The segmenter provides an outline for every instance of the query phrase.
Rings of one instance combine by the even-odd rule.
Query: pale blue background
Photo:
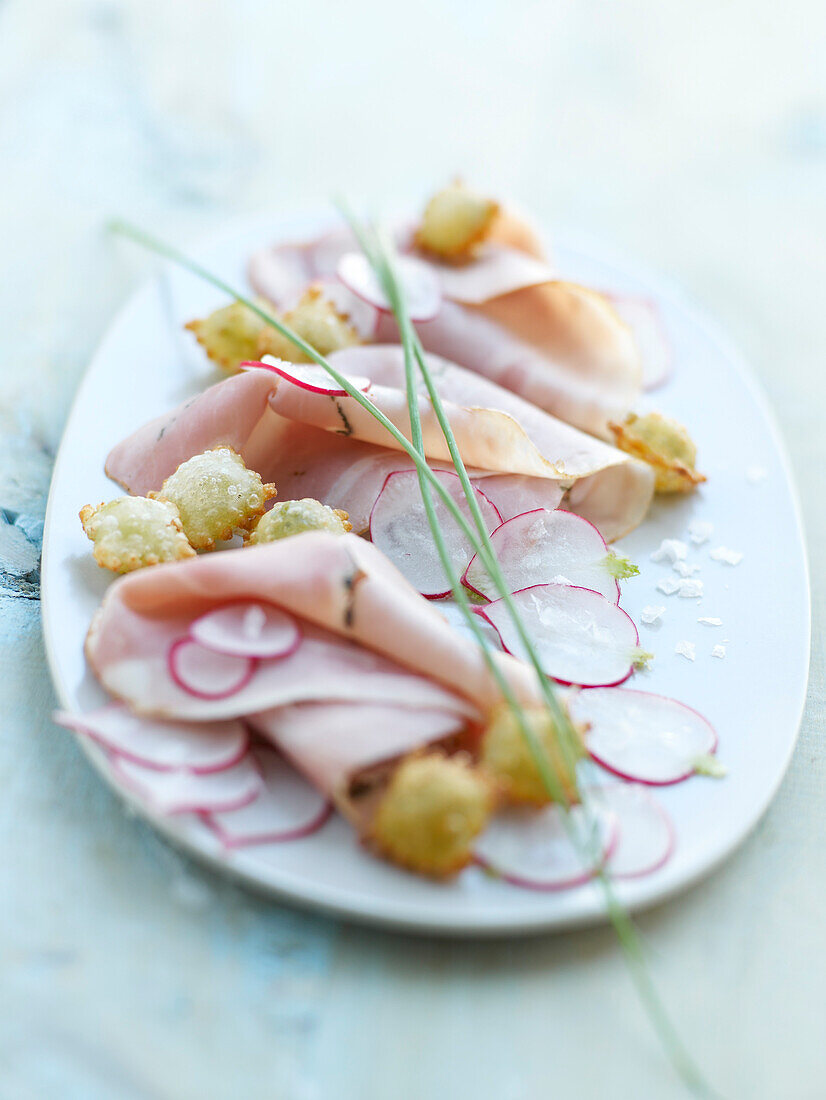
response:
[[[661,1057],[609,931],[485,944],[431,942],[356,929],[263,902],[186,863],[123,811],[49,715],[54,702],[42,656],[34,569],[50,464],[76,383],[110,316],[151,267],[143,255],[106,241],[100,228],[109,214],[123,213],[182,243],[212,230],[227,216],[269,206],[310,205],[339,190],[373,204],[460,172],[496,193],[513,194],[551,223],[584,230],[666,272],[722,321],[752,361],[778,413],[800,483],[812,553],[816,618],[823,610],[826,202],[826,6],[817,0],[493,2],[218,3],[207,0],[3,0],[0,4],[0,485],[0,715],[0,1097],[4,1100],[236,1100],[367,1100],[680,1097],[684,1094]],[[826,1094],[823,757],[824,667],[817,632],[810,699],[797,755],[776,802],[750,842],[710,881],[640,919],[656,979],[685,1037],[718,1087],[728,1096],[816,1100]]]

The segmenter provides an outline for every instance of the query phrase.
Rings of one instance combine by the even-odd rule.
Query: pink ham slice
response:
[[[305,703],[274,709],[249,716],[250,725],[260,734],[269,740],[320,790],[340,802],[346,796],[351,782],[355,777],[380,763],[386,763],[429,745],[461,733],[466,722],[453,711],[433,708],[412,708],[392,703],[370,702]]]
[[[317,531],[268,545],[227,551],[128,574],[109,588],[87,636],[86,651],[91,667],[105,688],[137,712],[174,720],[214,720],[236,717],[296,702],[328,699],[385,703],[443,711],[476,721],[501,695],[479,649],[454,633],[437,611],[420,598],[396,570],[372,545],[352,535],[338,537]],[[252,598],[285,610],[300,620],[303,638],[291,656],[258,662],[253,676],[234,695],[214,700],[196,698],[180,688],[169,673],[167,653],[176,639],[187,635],[192,622],[219,605]],[[536,698],[536,682],[525,667],[503,655],[497,658],[521,698]]]
[[[445,300],[436,318],[417,326],[425,348],[477,372],[587,432],[609,439],[608,421],[622,418],[639,397],[642,383],[642,362],[637,342],[608,299],[599,292],[559,279],[526,240],[522,223],[512,216],[503,220],[503,230],[471,260],[455,267],[425,258],[440,277]],[[248,275],[257,292],[279,303],[297,293],[291,279],[310,281],[333,276],[341,256],[357,246],[347,230],[338,230],[301,246],[289,245],[267,249],[252,257]],[[394,319],[385,315],[378,318],[373,338],[378,342],[398,340]],[[400,246],[409,238],[404,232],[397,235]]]
[[[135,494],[156,488],[186,458],[221,443],[232,445],[250,467],[278,486],[280,500],[311,495],[349,511],[355,531],[365,529],[369,512],[389,471],[411,467],[411,462],[388,432],[353,399],[309,392],[266,370],[252,370],[216,385],[182,407],[149,423],[110,452],[106,472]],[[570,485],[567,506],[591,521],[609,541],[634,528],[645,515],[653,492],[653,476],[649,467],[551,417],[511,393],[449,362],[431,357],[431,366],[465,463],[504,518],[535,506],[554,507]],[[330,359],[344,373],[371,377],[370,399],[409,437],[410,429],[401,349],[396,346],[372,346],[337,353]],[[427,458],[446,467],[451,459],[428,398],[419,398]],[[496,494],[510,499],[500,507]],[[498,479],[489,493],[487,481]]]

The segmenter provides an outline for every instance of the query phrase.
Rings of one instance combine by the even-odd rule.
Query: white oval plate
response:
[[[719,756],[730,772],[723,781],[698,778],[654,791],[673,817],[678,842],[670,862],[649,877],[616,884],[620,899],[632,910],[662,901],[711,871],[747,836],[775,794],[794,747],[806,692],[810,633],[807,567],[798,510],[783,447],[761,394],[740,359],[714,329],[660,280],[639,275],[576,246],[554,243],[559,269],[575,280],[609,290],[648,294],[658,302],[674,351],[673,377],[645,401],[690,424],[709,483],[688,499],[659,499],[645,525],[620,545],[641,567],[641,575],[624,586],[623,604],[636,621],[644,604],[667,606],[660,628],[640,627],[643,645],[657,654],[651,672],[637,676],[633,686],[674,696],[704,713],[720,733]],[[111,326],[80,387],[57,458],[46,520],[43,560],[43,624],[51,670],[62,705],[75,712],[103,703],[103,694],[85,666],[82,647],[87,626],[111,577],[95,565],[77,516],[82,504],[113,498],[119,491],[102,473],[108,449],[141,424],[218,379],[182,323],[225,303],[222,295],[181,270],[165,269],[162,276],[136,294]],[[358,920],[424,932],[490,934],[566,928],[604,920],[603,896],[595,884],[551,895],[522,891],[469,868],[450,884],[436,884],[395,869],[364,854],[345,822],[335,817],[318,834],[299,842],[226,852],[195,816],[157,818],[117,785],[100,750],[83,746],[104,777],[167,837],[194,856],[280,898]],[[271,240],[293,238],[319,230],[327,219],[309,216],[243,222],[198,251],[197,259],[237,285],[245,285],[245,261],[254,249]],[[702,564],[703,602],[659,594],[654,586],[671,568],[648,558],[664,537],[686,538],[691,519],[709,520],[716,529],[710,543],[691,549],[689,558]],[[709,559],[709,550],[722,544],[746,554],[735,568]],[[697,655],[693,663],[674,653],[676,642],[694,641]],[[711,657],[712,646],[727,639],[725,659]],[[721,617],[722,628],[698,624],[699,616]]]

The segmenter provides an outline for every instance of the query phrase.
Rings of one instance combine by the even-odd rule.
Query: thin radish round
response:
[[[428,263],[437,273],[444,296],[462,304],[479,305],[506,294],[553,280],[556,276],[549,264],[517,249],[488,243],[470,262],[462,264],[440,263],[428,258]]]
[[[132,790],[153,809],[164,814],[214,812],[236,810],[253,801],[258,795],[262,786],[262,778],[253,758],[248,752],[233,767],[206,774],[197,774],[187,770],[161,771],[150,769],[118,756],[112,759],[112,770],[125,786]]]
[[[568,828],[566,828],[565,813],[559,805],[551,805],[541,809],[513,808],[495,816],[477,842],[474,855],[477,863],[514,885],[538,891],[555,891],[574,887],[589,881],[601,868],[612,853],[618,838],[617,822],[613,814],[600,810],[592,814],[582,806],[575,806],[569,812]]]
[[[537,509],[516,516],[506,521],[491,534],[491,545],[511,592],[539,584],[559,583],[595,590],[613,603],[617,603],[620,595],[619,585],[611,570],[616,560],[598,530],[590,522],[571,512],[557,510]],[[493,600],[501,594],[476,554],[471,561],[462,579],[468,588]]]
[[[263,778],[263,787],[256,799],[244,807],[232,811],[208,813],[204,815],[205,822],[218,836],[225,848],[235,848],[258,844],[282,842],[301,839],[314,833],[324,825],[332,814],[332,804],[291,767],[277,752],[265,747],[253,750]]]
[[[64,713],[54,716],[57,723],[91,738],[115,754],[147,768],[163,771],[183,769],[202,774],[224,770],[238,762],[248,750],[249,733],[242,722],[233,720],[204,723],[170,722],[133,714],[124,704],[110,704],[92,712],[78,716]]]
[[[438,555],[422,500],[417,473],[414,469],[389,473],[370,516],[370,535],[372,540],[422,594],[431,599],[446,597],[450,591],[449,582]],[[473,549],[439,497],[433,496],[436,516],[455,570],[461,574],[470,560]],[[458,474],[448,471],[437,471],[437,476],[469,522],[474,525]],[[500,515],[482,491],[475,489],[475,497],[488,531],[495,529],[501,521]]]
[[[266,369],[302,389],[314,393],[334,397],[341,397],[349,395],[322,366],[314,364],[295,364],[266,355],[262,361],[247,361],[240,364],[243,370]],[[371,380],[363,376],[355,375],[347,379],[356,390],[365,391],[372,385]]]
[[[251,601],[238,601],[213,610],[193,622],[190,628],[190,636],[202,646],[217,653],[243,657],[266,658],[284,657],[295,651],[301,640],[301,632],[296,620],[286,612],[274,606]]]
[[[609,785],[589,788],[586,795],[590,803],[604,812],[614,813],[618,826],[618,842],[607,860],[606,869],[612,878],[636,878],[649,874],[662,867],[669,859],[674,849],[676,840],[673,824],[668,814],[644,786],[628,783],[614,783]]]
[[[177,639],[169,648],[167,658],[168,671],[175,684],[189,695],[205,700],[222,700],[234,695],[247,685],[255,672],[257,661],[254,657],[218,653],[203,646],[190,637]]]
[[[415,322],[434,320],[441,306],[441,291],[438,277],[428,264],[414,257],[401,255],[395,258],[394,269],[401,283],[410,319]],[[391,313],[392,308],[368,259],[362,252],[347,252],[338,260],[337,273],[343,284],[355,294],[382,312]]]
[[[655,785],[667,785],[687,779],[694,774],[698,761],[716,750],[717,738],[713,727],[695,710],[670,698],[635,690],[611,688],[597,688],[571,696],[569,707],[573,718],[590,726],[586,735],[586,745],[591,756],[603,767],[624,779]]]
[[[622,682],[630,676],[639,653],[639,637],[634,623],[624,611],[598,593],[587,589],[559,584],[544,584],[522,589],[512,596],[527,631],[538,653],[542,667],[547,675],[563,683],[585,686],[611,686]],[[500,599],[478,609],[478,613],[494,626],[505,650],[524,661],[527,655],[504,601]]]
[[[663,384],[671,374],[673,363],[673,350],[656,304],[650,299],[640,296],[613,293],[608,296],[620,317],[631,330],[638,345],[642,362],[642,378],[644,390],[652,390]]]

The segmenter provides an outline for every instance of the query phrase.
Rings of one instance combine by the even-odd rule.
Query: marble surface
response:
[[[689,1046],[723,1095],[814,1100],[824,1095],[826,980],[822,619],[824,607],[826,342],[822,299],[826,270],[826,7],[816,0],[660,2],[424,0],[410,13],[376,0],[295,5],[201,0],[3,0],[0,4],[0,519],[0,784],[0,1097],[75,1100],[259,1100],[417,1100],[421,1097],[527,1100],[546,1095],[668,1099],[685,1095],[650,1032],[611,931],[604,930],[510,942],[454,943],[370,932],[273,905],[188,864],[118,806],[68,737],[49,722],[53,701],[39,633],[37,559],[50,467],[73,391],[111,314],[153,266],[146,257],[105,237],[107,217],[124,214],[182,243],[214,230],[228,216],[277,205],[312,205],[339,191],[376,205],[459,171],[497,192],[516,195],[548,221],[589,233],[665,272],[719,318],[753,363],[783,428],[800,486],[812,556],[815,633],[810,698],[795,759],[774,805],[742,851],[704,884],[639,919],[657,984]]]

